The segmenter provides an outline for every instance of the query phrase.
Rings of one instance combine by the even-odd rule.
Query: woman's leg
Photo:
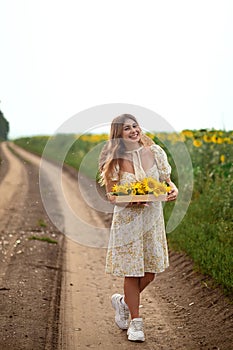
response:
[[[154,280],[155,274],[153,273],[145,273],[145,276],[141,277],[125,277],[124,282],[124,299],[130,311],[131,316],[132,320],[134,318],[138,318],[139,316],[140,292],[141,293],[146,287],[146,286]]]
[[[154,279],[155,278],[155,274],[153,273],[149,273],[147,271],[143,277],[140,277],[139,283],[139,287],[140,293],[145,289],[147,285],[151,283]]]
[[[138,318],[139,318],[139,313],[140,293],[140,287],[139,285],[140,281],[140,277],[125,277],[124,282],[124,299],[129,309],[131,315],[131,319]]]

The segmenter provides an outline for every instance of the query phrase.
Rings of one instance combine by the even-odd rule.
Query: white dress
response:
[[[140,277],[144,276],[145,272],[158,273],[164,271],[169,265],[167,243],[164,222],[162,202],[154,202],[146,206],[123,207],[115,205],[110,233],[109,243],[106,260],[106,273],[110,273],[116,276],[129,276]],[[139,176],[153,177],[157,180],[163,181],[170,176],[171,168],[168,163],[166,154],[160,146],[153,144],[150,148],[154,155],[155,159],[155,164],[146,172],[142,169],[140,159],[139,160]],[[123,184],[140,180],[137,175],[123,171],[119,180],[119,184]]]

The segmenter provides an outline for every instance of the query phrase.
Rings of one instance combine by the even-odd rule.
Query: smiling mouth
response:
[[[129,138],[137,138],[139,135],[139,133],[135,133],[135,134],[129,136]]]

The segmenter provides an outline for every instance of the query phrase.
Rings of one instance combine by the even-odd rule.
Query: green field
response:
[[[233,290],[233,179],[233,154],[232,150],[233,140],[233,133],[220,130],[186,130],[182,132],[169,134],[165,133],[149,135],[165,149],[173,169],[173,181],[175,181],[180,189],[186,186],[185,181],[188,170],[184,166],[178,171],[173,154],[178,154],[182,160],[184,145],[191,159],[194,182],[191,202],[186,214],[182,221],[168,236],[169,248],[175,250],[182,251],[189,255],[193,260],[197,269],[207,275],[212,277],[216,283],[222,285],[227,293],[232,294]],[[84,135],[80,136],[74,135],[58,135],[52,138],[48,136],[41,136],[29,138],[23,138],[15,140],[16,144],[37,154],[41,155],[49,139],[50,146],[46,153],[46,157],[60,162],[64,159],[59,155],[67,148],[67,152],[64,162],[78,169],[88,153],[93,154],[87,163],[90,165],[82,167],[84,173],[92,178],[96,176],[97,158],[103,141],[107,139],[107,135]],[[166,221],[170,218],[174,203],[167,203],[164,208]]]

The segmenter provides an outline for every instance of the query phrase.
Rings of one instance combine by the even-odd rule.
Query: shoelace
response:
[[[135,331],[143,331],[143,325],[141,321],[133,320],[132,322],[134,330]]]

